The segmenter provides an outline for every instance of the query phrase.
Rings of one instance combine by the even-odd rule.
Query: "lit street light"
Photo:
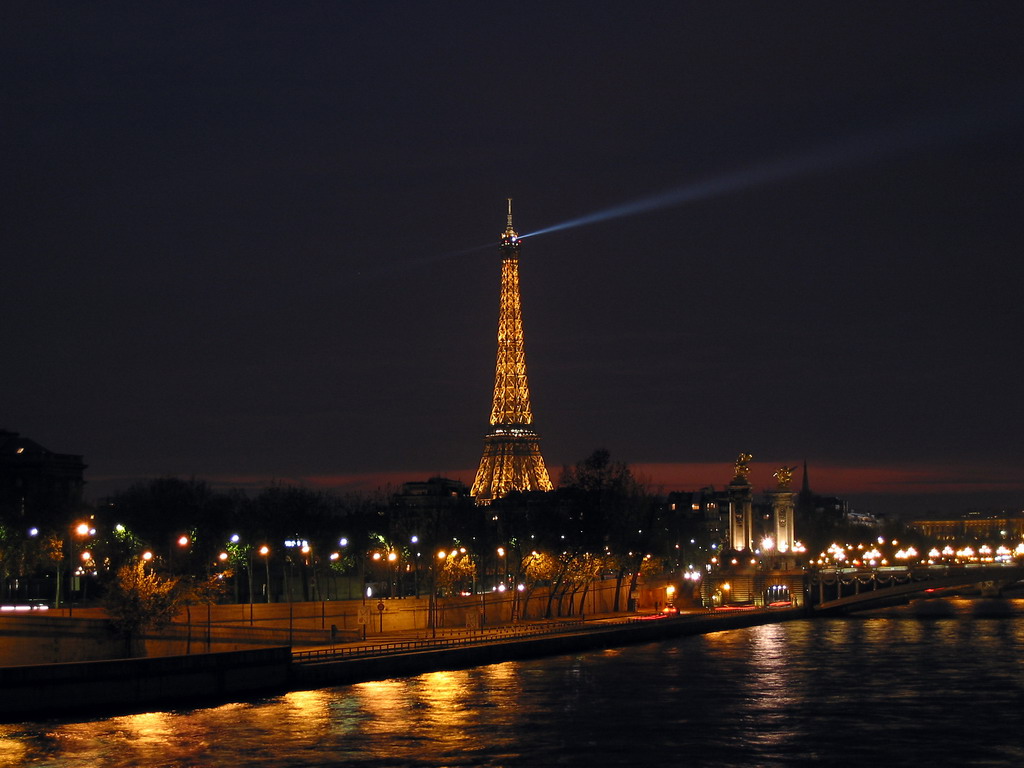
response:
[[[259,554],[263,557],[265,565],[266,577],[265,590],[267,603],[271,602],[270,572],[269,567],[269,558],[270,550],[268,546],[264,545],[259,548]]]
[[[77,540],[95,534],[95,530],[87,523],[83,522],[76,525],[72,530],[72,535],[70,539],[69,578],[68,615],[70,618],[73,614],[73,608],[77,565],[75,551]]]

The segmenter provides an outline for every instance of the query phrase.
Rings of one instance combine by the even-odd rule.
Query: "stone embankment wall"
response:
[[[434,607],[426,597],[286,603],[191,606],[181,612],[170,626],[135,639],[129,655],[125,640],[112,629],[104,611],[98,608],[76,608],[71,618],[65,610],[26,615],[0,615],[0,666],[39,664],[118,659],[131,655],[155,657],[244,650],[277,645],[303,646],[332,644],[399,631],[440,631],[503,625],[545,618],[549,609],[548,590],[540,587],[530,595],[499,593],[438,599]],[[551,617],[563,617],[611,613],[615,605],[616,581],[612,579],[594,582],[586,593],[551,601]],[[668,580],[649,580],[633,595],[637,608],[646,609],[665,604]],[[628,584],[620,586],[619,606],[624,612],[629,604]]]
[[[675,637],[702,634],[803,618],[806,614],[800,609],[780,609],[773,611],[756,611],[726,614],[708,614],[648,620],[640,619],[630,623],[590,626],[562,633],[509,639],[498,642],[440,648],[428,648],[402,653],[363,658],[332,660],[292,665],[292,688],[307,689],[418,674],[431,671],[463,668],[506,661],[580,652],[593,649],[619,647],[630,644],[661,641]]]
[[[62,714],[88,718],[105,711],[128,711],[178,703],[198,704],[288,689],[291,684],[291,652],[289,648],[269,648],[242,652],[170,657],[0,668],[0,687],[5,695],[0,698],[0,719],[9,721],[44,715],[50,716]]]

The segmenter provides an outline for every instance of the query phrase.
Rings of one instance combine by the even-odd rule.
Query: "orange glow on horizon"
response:
[[[1001,467],[956,465],[818,465],[808,462],[809,486],[814,493],[829,495],[862,494],[929,494],[1024,490],[1024,481],[1016,478]],[[731,479],[731,466],[724,462],[712,463],[660,463],[631,465],[635,475],[652,486],[673,490],[693,490],[709,485],[722,489]],[[749,479],[756,490],[776,487],[773,475],[780,462],[752,462]],[[791,490],[799,492],[803,482],[803,468],[801,462],[793,476]]]
[[[1024,481],[1005,467],[984,465],[927,465],[923,464],[863,465],[816,464],[809,461],[810,487],[814,493],[823,495],[876,494],[904,495],[1008,491],[1024,491]],[[256,490],[274,486],[293,486],[327,490],[361,492],[376,491],[395,492],[405,483],[440,476],[472,485],[476,469],[463,468],[431,471],[407,470],[359,473],[275,475],[213,475],[205,479],[215,486],[245,488]],[[722,490],[732,479],[734,465],[729,461],[714,462],[683,462],[629,463],[633,473],[653,491],[695,490],[709,486]],[[773,462],[751,462],[749,479],[756,492],[775,487],[774,471],[787,462],[799,465],[793,476],[791,489],[799,492],[803,481],[802,461],[781,459]],[[126,485],[140,478],[124,478]]]

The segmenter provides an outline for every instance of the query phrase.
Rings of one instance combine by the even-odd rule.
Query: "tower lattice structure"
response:
[[[530,402],[525,355],[519,274],[520,240],[512,225],[512,202],[509,198],[506,228],[500,239],[501,269],[501,287],[495,384],[490,419],[491,429],[484,439],[484,451],[472,489],[478,504],[486,504],[513,491],[552,491],[552,486],[539,446],[539,435],[532,429],[533,417]]]

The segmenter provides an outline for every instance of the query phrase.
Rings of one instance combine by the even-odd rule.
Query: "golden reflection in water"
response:
[[[189,733],[189,727],[182,730],[179,716],[168,712],[149,712],[111,718],[107,721],[90,721],[62,724],[54,735],[61,745],[61,755],[73,757],[81,765],[133,766],[146,765],[190,764],[203,754],[209,742],[199,734]],[[120,747],[112,754],[108,744],[111,739]]]
[[[390,680],[372,681],[353,685],[351,689],[358,701],[358,708],[362,713],[372,715],[362,723],[362,729],[369,732],[388,732],[407,726],[410,705],[409,680],[399,678]]]
[[[465,708],[462,700],[466,690],[467,671],[452,671],[431,673],[421,676],[420,700],[426,707],[427,715],[433,725],[457,729],[465,718]]]
[[[705,633],[700,636],[703,642],[709,646],[714,646],[718,645],[727,646],[732,645],[735,640],[736,633],[731,630],[725,630]]]
[[[302,721],[307,729],[318,729],[327,725],[330,718],[331,689],[320,689],[317,690],[293,691],[283,695],[280,700],[290,709],[287,716]]]
[[[802,687],[791,667],[790,644],[787,640],[788,627],[781,624],[767,624],[750,628],[747,632],[750,639],[748,662],[748,674],[741,680],[749,698],[755,702],[761,727],[750,731],[749,737],[752,742],[765,746],[781,744],[801,738],[802,724],[793,720],[790,713],[801,706]]]
[[[0,740],[0,766],[21,766],[27,764],[27,750],[25,744],[13,738],[2,737]]]
[[[453,754],[465,748],[466,736],[466,719],[474,715],[474,710],[465,703],[469,671],[444,671],[424,674],[413,678],[369,682],[352,686],[353,693],[359,697],[360,706],[365,716],[362,723],[362,731],[369,733],[403,734],[411,740],[426,738],[440,754]],[[401,743],[395,741],[393,758],[399,758],[403,747]]]
[[[750,659],[751,671],[750,680],[767,692],[781,704],[789,703],[791,683],[788,671],[789,661],[786,628],[779,624],[767,624],[750,629],[752,640]]]
[[[132,741],[143,747],[165,744],[169,737],[173,736],[173,728],[169,721],[169,715],[165,712],[149,712],[120,718],[120,727]]]
[[[514,699],[521,688],[520,679],[517,673],[517,662],[504,662],[483,667],[481,671],[487,683],[487,688],[494,699],[501,699],[495,704],[500,704],[504,701]]]

